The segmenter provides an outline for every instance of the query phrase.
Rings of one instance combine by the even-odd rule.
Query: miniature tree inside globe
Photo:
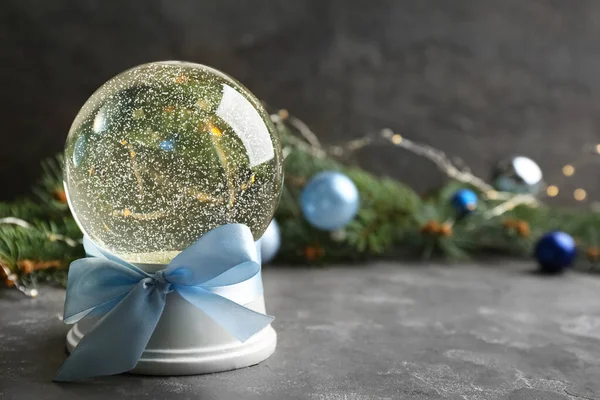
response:
[[[73,215],[84,233],[98,245],[131,262],[144,263],[166,263],[208,231],[225,223],[241,223],[249,226],[255,238],[260,238],[270,222],[278,202],[282,181],[282,160],[279,139],[269,116],[255,97],[242,85],[227,75],[203,65],[177,62],[160,62],[138,66],[111,79],[90,97],[76,117],[68,135],[65,151],[65,188]]]

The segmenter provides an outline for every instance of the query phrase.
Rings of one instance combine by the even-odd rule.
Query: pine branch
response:
[[[576,240],[581,251],[578,264],[581,269],[595,270],[600,260],[600,213],[547,207],[532,196],[497,192],[487,183],[434,148],[412,141],[386,130],[336,146],[324,146],[304,123],[281,110],[271,115],[283,145],[285,181],[279,206],[275,216],[281,228],[282,246],[276,261],[290,264],[319,265],[392,256],[429,258],[442,257],[447,260],[460,260],[489,251],[513,256],[530,257],[536,239],[548,231],[561,230],[571,234]],[[81,233],[68,208],[62,182],[62,158],[44,161],[42,178],[35,186],[30,197],[10,203],[0,203],[0,279],[31,295],[35,294],[37,282],[65,283],[69,262],[85,255],[81,243]],[[359,189],[361,204],[357,217],[343,229],[335,232],[325,232],[315,229],[303,218],[298,199],[303,188],[313,175],[324,170],[338,170],[350,177]],[[406,185],[388,178],[380,178],[358,167],[348,166],[345,162],[357,149],[384,143],[423,156],[438,165],[451,179],[447,185],[423,198]],[[467,216],[458,216],[451,204],[451,197],[460,188],[470,188],[479,194],[478,210]],[[199,192],[193,196],[205,195]]]

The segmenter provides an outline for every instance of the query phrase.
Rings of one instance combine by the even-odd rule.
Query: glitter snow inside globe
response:
[[[130,262],[152,264],[165,264],[211,229],[227,223],[241,223],[248,226],[256,239],[260,238],[271,220],[278,202],[282,183],[282,158],[279,140],[273,124],[257,98],[238,82],[221,72],[203,65],[171,61],[146,64],[128,70],[108,81],[90,97],[74,120],[67,139],[65,151],[65,187],[72,212],[81,229],[94,243]]]

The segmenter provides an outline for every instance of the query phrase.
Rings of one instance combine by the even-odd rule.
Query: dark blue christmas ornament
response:
[[[477,206],[478,198],[475,192],[469,189],[459,189],[452,197],[452,204],[458,213],[465,214],[471,212],[475,210]]]
[[[305,218],[310,224],[319,229],[327,231],[333,231],[342,228],[354,218],[359,208],[359,193],[353,181],[345,175],[339,172],[331,171],[316,174],[308,183],[303,190],[300,197],[300,205]]]
[[[557,273],[562,272],[573,263],[576,256],[576,245],[574,240],[569,234],[558,231],[547,233],[539,239],[535,247],[535,257],[539,264],[542,271],[550,273]]]
[[[278,224],[274,218],[267,228],[264,234],[259,240],[260,248],[260,252],[262,264],[267,264],[274,259],[279,250],[281,242],[281,237],[280,230]]]

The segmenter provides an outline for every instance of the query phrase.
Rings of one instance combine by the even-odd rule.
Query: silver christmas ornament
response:
[[[542,171],[538,164],[530,158],[522,156],[517,156],[502,161],[498,163],[494,171],[493,182],[496,189],[500,191],[516,193],[531,194],[537,194],[543,186],[543,176]]]

